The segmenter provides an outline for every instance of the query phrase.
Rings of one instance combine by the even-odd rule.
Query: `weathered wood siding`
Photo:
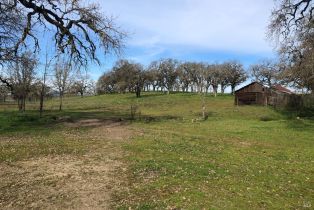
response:
[[[251,84],[240,89],[235,93],[235,104],[238,105],[245,105],[254,104],[267,105],[267,97],[269,92],[267,88],[260,84],[255,82],[256,83],[251,83]]]
[[[271,105],[275,107],[287,108],[291,108],[296,109],[305,108],[314,109],[314,95],[300,95],[292,94],[276,93],[272,93],[271,97],[270,95],[269,105]]]
[[[252,84],[245,87],[237,91],[236,93],[246,93],[251,92],[255,93],[258,92],[260,93],[265,91],[265,89],[261,84],[257,83],[252,83]]]

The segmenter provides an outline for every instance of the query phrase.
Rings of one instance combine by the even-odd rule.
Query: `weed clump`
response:
[[[274,121],[275,119],[273,117],[265,115],[266,116],[262,116],[259,118],[261,122],[262,121],[266,122],[269,121]]]
[[[137,116],[139,120],[141,117],[141,112],[139,106],[135,105],[131,105],[130,110],[130,120],[132,120],[132,121],[136,119]]]

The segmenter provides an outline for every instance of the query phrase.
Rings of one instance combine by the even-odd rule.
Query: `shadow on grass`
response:
[[[200,94],[196,92],[170,92],[170,94],[166,93],[168,92],[163,92],[159,91],[157,92],[142,92],[140,98],[146,98],[162,96],[180,96],[191,97],[200,96]],[[128,95],[128,99],[136,99],[136,97],[135,92],[133,96],[133,94],[129,96]],[[219,94],[216,96],[226,96],[228,97],[232,95],[228,94]],[[213,97],[215,96],[209,93],[205,95],[207,96],[205,97]]]
[[[82,120],[94,120],[94,119],[105,122],[111,121],[114,122],[121,122],[142,121],[146,123],[173,120],[180,120],[180,118],[175,116],[165,115],[167,116],[139,116],[134,120],[132,120],[129,111],[119,111],[108,109],[100,111],[91,111],[67,110],[61,112],[57,111],[45,111],[42,118],[39,117],[38,111],[29,111],[22,113],[14,111],[8,112],[0,112],[0,134],[7,135],[21,134],[36,135],[49,135],[55,131],[64,129],[64,123],[74,123],[78,122]]]
[[[9,112],[1,112],[0,115],[0,133],[3,134],[13,133],[17,132],[28,133],[42,132],[49,131],[49,129],[54,123],[54,119],[50,116],[46,116],[42,118],[39,118],[38,113],[38,112],[28,111],[24,113],[20,113],[15,111],[11,111]]]
[[[304,131],[313,132],[314,128],[314,121],[312,120],[306,120],[298,119],[300,120],[295,119],[297,120],[291,120],[287,121],[287,127],[290,129],[298,131]]]
[[[305,118],[303,119],[313,120],[314,122],[314,108],[302,108],[298,109],[284,108],[277,108],[279,109],[274,109],[282,115],[288,118],[288,119]]]
[[[144,115],[146,116],[141,116],[137,119],[134,120],[137,121],[148,123],[158,122],[169,121],[181,121],[183,120],[182,117],[174,116],[170,115],[158,116],[150,116]]]
[[[287,109],[274,109],[288,120],[286,122],[287,124],[287,128],[299,131],[308,131],[312,132],[314,129],[314,109],[312,108],[303,108],[296,110],[298,109],[291,109],[285,108]]]
[[[27,134],[48,134],[56,130],[63,128],[60,124],[66,121],[73,122],[84,119],[97,119],[101,120],[117,118],[127,118],[129,113],[123,112],[116,112],[112,110],[108,110],[96,112],[83,112],[66,110],[61,112],[57,111],[46,111],[41,119],[39,116],[38,111],[29,111],[22,113],[14,111],[8,112],[0,112],[0,134],[12,134],[16,133]]]
[[[166,95],[162,92],[141,92],[141,97],[139,98],[137,98],[135,93],[131,95],[127,96],[127,99],[141,99],[155,97],[162,96]]]

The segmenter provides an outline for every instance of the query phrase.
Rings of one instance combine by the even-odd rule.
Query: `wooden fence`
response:
[[[314,94],[308,95],[299,95],[291,94],[293,95],[283,94],[279,94],[275,95],[269,96],[268,102],[269,100],[269,105],[280,108],[286,108],[299,109],[303,108],[314,109]]]

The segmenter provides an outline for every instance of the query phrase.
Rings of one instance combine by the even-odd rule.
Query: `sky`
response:
[[[238,60],[243,63],[246,68],[251,64],[265,58],[271,58],[275,56],[274,49],[266,35],[268,23],[272,8],[274,7],[274,0],[225,0],[223,1],[205,0],[105,0],[95,0],[100,6],[102,11],[108,16],[114,16],[116,25],[122,30],[128,33],[128,37],[124,40],[125,48],[120,56],[110,56],[103,60],[101,66],[92,66],[92,77],[96,79],[105,71],[110,70],[116,60],[120,58],[132,60],[147,65],[152,61],[162,58],[174,58],[183,61],[222,62],[228,60]]]

